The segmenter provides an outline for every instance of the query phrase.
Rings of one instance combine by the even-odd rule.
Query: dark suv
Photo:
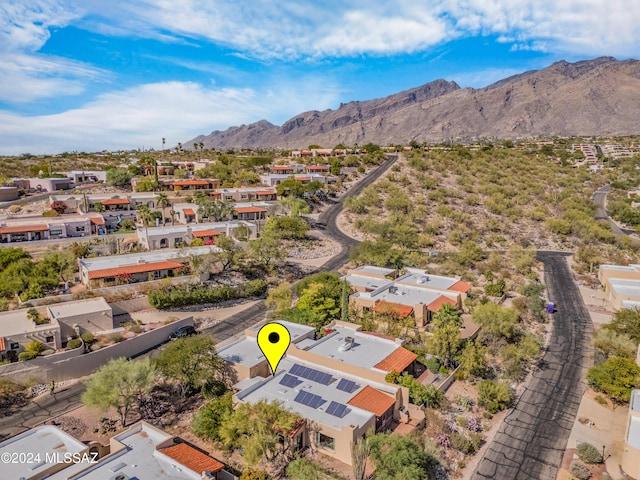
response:
[[[193,325],[187,325],[182,327],[181,327],[176,330],[170,335],[170,339],[173,340],[180,338],[186,337],[192,335],[194,335],[198,333]]]

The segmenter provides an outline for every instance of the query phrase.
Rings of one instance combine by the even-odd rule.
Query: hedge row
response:
[[[153,291],[148,296],[148,300],[151,305],[159,309],[199,304],[213,303],[217,303],[229,300],[265,295],[268,286],[267,282],[261,279],[257,279],[236,287],[224,286],[214,287],[210,287],[206,285],[181,285]]]

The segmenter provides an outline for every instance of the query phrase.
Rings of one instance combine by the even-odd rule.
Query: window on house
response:
[[[10,349],[13,350],[17,350],[21,347],[20,346],[18,342],[12,342],[10,345]]]
[[[54,337],[52,336],[48,336],[45,338],[45,342],[48,343],[53,343],[54,341]]]
[[[83,232],[85,231],[85,227],[83,226],[76,226],[76,229],[75,227],[76,232]]]
[[[316,439],[316,443],[318,447],[327,449],[331,450],[335,450],[335,439],[331,437],[325,435],[320,432],[317,432]]]
[[[162,238],[161,240],[160,238],[160,248],[164,248],[167,247],[167,240],[166,238]]]

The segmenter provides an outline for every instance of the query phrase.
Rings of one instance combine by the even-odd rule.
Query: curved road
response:
[[[597,190],[592,196],[592,202],[597,206],[595,216],[596,220],[604,220],[608,221],[615,236],[630,235],[636,233],[634,230],[620,228],[618,224],[611,218],[605,207],[606,197],[611,190],[611,186],[607,185]]]
[[[53,397],[46,395],[38,398],[21,408],[4,412],[0,409],[0,440],[16,435],[45,421],[80,405],[80,399],[85,387],[81,384],[76,384],[63,389]],[[382,164],[372,171],[356,185],[342,196],[321,215],[322,221],[326,222],[326,233],[341,245],[342,250],[320,267],[318,271],[330,271],[335,270],[342,266],[348,259],[350,247],[358,243],[356,240],[344,234],[337,228],[336,219],[346,198],[359,193],[383,174],[397,159],[398,155],[389,155]],[[263,300],[255,305],[241,312],[230,317],[223,322],[203,331],[212,334],[218,343],[225,340],[256,324],[265,318],[266,309]]]
[[[528,479],[535,480],[555,479],[560,465],[585,387],[584,381],[585,369],[593,364],[591,342],[592,322],[566,260],[567,254],[555,252],[538,252],[538,259],[544,263],[545,281],[547,285],[550,300],[555,303],[557,310],[553,315],[553,329],[550,341],[536,370],[511,412],[507,416],[471,478],[475,480],[485,479],[514,480]]]

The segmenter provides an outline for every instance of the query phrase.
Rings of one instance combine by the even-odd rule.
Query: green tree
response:
[[[151,192],[157,190],[159,185],[153,178],[147,177],[142,177],[137,180],[136,185],[136,192]]]
[[[630,336],[624,333],[620,333],[614,330],[605,328],[601,328],[594,334],[594,346],[601,351],[608,357],[615,356],[631,358],[634,358],[638,347],[637,342],[631,339]]]
[[[499,338],[512,339],[516,332],[516,326],[519,318],[518,311],[514,308],[503,307],[491,302],[483,304],[479,304],[472,310],[472,320],[482,326],[483,334],[487,334]]]
[[[300,297],[296,307],[302,311],[308,310],[314,313],[321,319],[323,323],[327,323],[338,315],[340,311],[340,306],[333,297],[326,296],[326,287],[321,283],[311,283]]]
[[[640,343],[640,310],[636,309],[619,309],[614,315],[611,323],[605,325],[603,328],[615,331],[619,333],[628,335],[631,339],[637,343]]]
[[[155,360],[157,367],[162,374],[178,382],[182,396],[186,396],[190,389],[198,390],[211,379],[217,377],[222,366],[222,362],[216,353],[214,339],[208,335],[196,335],[177,339],[166,346]]]
[[[616,401],[620,403],[628,402],[630,398],[631,390],[640,387],[640,368],[631,358],[611,357],[599,365],[590,368],[587,374],[587,382],[595,389],[603,392]]]
[[[482,377],[486,374],[488,367],[486,356],[486,347],[473,340],[470,340],[465,343],[457,358],[459,365],[459,369],[457,373],[458,377],[462,379],[466,379],[470,376],[478,377]]]
[[[303,457],[298,457],[287,465],[286,470],[286,476],[291,480],[321,480],[326,478],[319,465]]]
[[[278,315],[282,312],[290,308],[292,303],[293,297],[291,284],[285,282],[270,290],[267,296],[265,303],[266,307],[273,310],[274,314]]]
[[[296,217],[302,214],[307,214],[311,212],[311,208],[305,199],[298,198],[291,196],[287,196],[289,197],[284,197],[281,201],[282,205],[289,208],[291,217]]]
[[[266,222],[263,231],[263,235],[267,235],[279,239],[301,239],[305,237],[306,233],[309,229],[309,225],[302,217],[283,217],[271,216]]]
[[[370,452],[370,457],[376,470],[376,478],[394,480],[428,480],[428,469],[435,460],[429,457],[419,442],[411,436],[392,435],[387,433],[380,433],[370,437],[368,441]]]
[[[114,168],[107,171],[106,180],[108,185],[112,186],[121,187],[131,187],[131,179],[133,178],[133,174],[129,170],[125,168]]]
[[[211,263],[215,264],[220,263],[223,271],[235,268],[238,266],[244,252],[238,243],[231,238],[225,235],[222,235],[216,238],[216,246],[222,250],[211,253]]]
[[[140,398],[149,393],[156,382],[157,372],[150,358],[134,361],[128,361],[123,358],[111,361],[99,369],[86,383],[86,389],[82,397],[82,401],[85,405],[98,408],[103,412],[111,407],[115,408],[120,417],[121,426],[126,426],[127,416],[131,409],[139,402]]]
[[[435,355],[443,359],[447,368],[451,368],[453,359],[461,343],[460,327],[462,324],[461,312],[455,306],[449,305],[444,305],[434,314],[432,322],[434,328],[433,335],[430,340],[430,347]]]
[[[51,250],[47,249],[44,253],[42,258],[39,263],[41,267],[50,271],[58,277],[63,282],[69,282],[78,269],[77,259],[71,250]]]
[[[166,207],[172,206],[166,193],[159,193],[156,198],[156,205],[162,209],[162,224],[164,225],[166,220],[166,216],[165,211]]]
[[[350,253],[350,259],[359,265],[368,264],[383,267],[389,267],[399,269],[405,266],[406,260],[406,256],[405,251],[399,249],[386,242],[379,241],[375,242],[366,240],[353,247]]]
[[[293,444],[288,435],[298,426],[301,419],[298,415],[284,408],[276,401],[269,402],[262,400],[254,404],[248,403],[241,403],[229,418],[220,426],[219,433],[223,444],[228,448],[242,448],[244,460],[250,465],[254,466],[263,460],[276,469],[284,467],[293,457]]]
[[[302,197],[305,190],[303,183],[292,178],[283,181],[283,182],[276,186],[276,192],[279,197]]]
[[[480,405],[485,407],[489,412],[494,413],[503,410],[509,406],[512,400],[512,395],[509,387],[507,384],[490,380],[484,380],[478,383],[478,401]]]
[[[280,239],[273,234],[263,233],[258,239],[250,240],[248,244],[248,249],[250,256],[252,262],[262,268],[269,272],[273,271],[285,257],[286,253],[280,246]]]
[[[219,433],[221,425],[233,414],[233,403],[232,398],[233,392],[226,392],[225,394],[208,402],[196,411],[192,419],[191,427],[194,434],[201,438],[210,441],[217,442],[221,441]]]

